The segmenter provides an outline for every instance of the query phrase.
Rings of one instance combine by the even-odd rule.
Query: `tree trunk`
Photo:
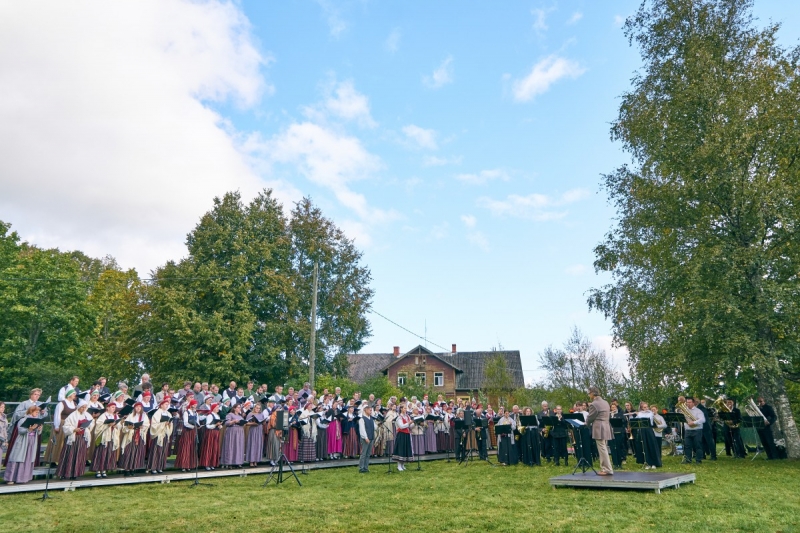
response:
[[[758,389],[761,395],[773,405],[777,416],[779,429],[781,435],[777,434],[773,427],[773,434],[777,440],[782,437],[785,441],[785,445],[788,458],[793,459],[800,459],[800,436],[786,391],[785,384],[777,358],[773,356],[765,356],[756,366],[756,378]]]

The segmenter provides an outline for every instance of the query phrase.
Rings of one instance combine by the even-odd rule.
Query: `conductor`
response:
[[[588,390],[589,397],[591,401],[588,407],[588,414],[587,424],[591,424],[592,428],[592,437],[596,443],[601,467],[601,471],[596,475],[603,476],[613,475],[613,469],[609,459],[607,441],[615,439],[609,422],[610,416],[610,407],[607,401],[602,398],[597,387],[591,386]]]

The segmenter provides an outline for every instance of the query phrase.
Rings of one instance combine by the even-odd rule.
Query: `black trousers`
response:
[[[455,442],[456,448],[455,452],[457,461],[460,461],[466,458],[466,444],[465,431],[462,429],[455,429]]]
[[[479,458],[483,460],[488,459],[488,450],[487,452],[488,436],[487,432],[484,428],[480,430],[476,431],[476,437],[478,446],[478,450]]]
[[[705,456],[710,456],[712,460],[716,460],[717,456],[716,451],[716,443],[714,438],[713,423],[709,422],[704,425],[702,429],[703,433],[703,444],[704,452]]]
[[[558,465],[562,456],[564,459],[564,464],[568,465],[567,438],[566,436],[564,437],[552,437],[553,445],[553,458],[554,462]]]
[[[698,464],[702,461],[703,454],[702,441],[702,429],[693,429],[684,431],[684,454],[686,462],[691,462],[693,457]]]
[[[771,427],[766,427],[766,428],[757,430],[759,436],[763,447],[768,459],[778,459],[778,454],[773,435]]]
[[[546,458],[549,461],[553,456],[553,439],[551,435],[546,438],[542,436],[542,441],[541,452],[542,456]]]

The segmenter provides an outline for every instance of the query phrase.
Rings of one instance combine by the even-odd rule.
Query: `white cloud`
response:
[[[626,19],[627,18],[621,15],[615,15],[613,21],[613,25],[616,27],[622,27]]]
[[[299,198],[299,191],[281,182],[263,182],[237,144],[239,135],[208,103],[232,101],[242,108],[252,107],[275,89],[264,79],[263,70],[273,59],[253,42],[248,20],[234,2],[156,0],[122,4],[79,4],[55,2],[48,5],[46,17],[36,3],[22,2],[5,4],[0,22],[0,141],[0,214],[26,239],[40,245],[82,250],[92,256],[115,255],[124,267],[135,267],[144,273],[167,260],[185,256],[184,236],[211,206],[213,197],[238,189],[246,199],[265,186],[276,186],[279,199],[290,201]]]
[[[426,129],[412,124],[404,127],[402,129],[408,140],[418,147],[431,150],[436,150],[438,147],[436,139],[436,132],[431,129]]]
[[[446,238],[448,235],[449,224],[446,222],[442,222],[442,223],[434,226],[431,230],[431,238],[435,240],[440,240]]]
[[[423,160],[422,164],[426,167],[442,166],[453,165],[459,165],[462,161],[462,156],[446,157],[426,156]]]
[[[385,44],[386,47],[389,52],[394,53],[398,51],[402,36],[402,34],[399,28],[394,28],[386,39]]]
[[[589,272],[589,267],[583,264],[576,264],[568,266],[565,270],[566,273],[572,276],[581,276],[588,272]]]
[[[536,193],[524,196],[514,194],[510,195],[504,200],[497,200],[486,197],[478,198],[478,205],[487,209],[497,216],[507,216],[542,221],[557,220],[565,217],[568,213],[562,208],[567,205],[582,200],[590,195],[585,189],[575,189],[566,192],[559,197],[554,197]]]
[[[371,115],[369,101],[367,97],[356,90],[352,81],[346,81],[339,83],[334,83],[327,87],[325,92],[327,93],[323,105],[325,110],[330,114],[340,119],[356,121],[362,126],[374,129],[377,125]]]
[[[496,180],[507,181],[509,180],[509,176],[507,172],[501,169],[492,169],[490,170],[484,170],[477,174],[460,174],[456,176],[456,179],[463,182],[472,184],[481,185]]]
[[[371,222],[382,222],[396,218],[395,214],[370,207],[365,197],[350,188],[350,183],[370,177],[383,166],[381,160],[367,151],[357,137],[352,137],[321,125],[309,122],[291,124],[286,130],[265,142],[256,137],[248,143],[249,149],[273,164],[287,164],[295,168],[310,181],[331,191],[342,205],[351,210],[362,219]]]
[[[553,54],[543,59],[534,65],[530,73],[522,79],[514,81],[512,87],[512,92],[515,100],[521,102],[529,101],[538,95],[546,92],[552,84],[563,78],[570,78],[575,79],[586,71],[576,62]]]
[[[335,38],[337,38],[348,29],[348,23],[345,21],[336,5],[336,3],[331,0],[317,0],[317,2],[321,7],[327,24],[328,24],[330,35]]]
[[[430,76],[423,76],[423,83],[430,88],[437,89],[447,84],[452,83],[454,75],[453,58],[452,56],[447,56],[442,62],[438,68],[436,68]]]
[[[548,15],[555,10],[555,7],[551,7],[546,9],[542,8],[538,8],[532,9],[531,13],[534,17],[533,29],[540,35],[547,31],[548,27],[546,20]]]
[[[474,228],[477,224],[477,220],[475,216],[471,215],[462,215],[460,218],[463,224],[468,228]]]
[[[490,248],[488,239],[482,232],[478,231],[472,231],[467,234],[467,240],[473,244],[480,248],[484,251],[489,251]]]
[[[571,25],[576,23],[582,19],[583,17],[583,13],[576,10],[568,20],[566,25]]]
[[[616,347],[613,344],[613,336],[609,335],[601,335],[593,338],[592,343],[596,348],[604,350],[610,358],[612,363],[616,370],[627,376],[629,375],[629,351],[626,346]]]

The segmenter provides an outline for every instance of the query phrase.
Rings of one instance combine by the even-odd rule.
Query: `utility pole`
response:
[[[310,340],[309,373],[309,381],[311,390],[314,390],[315,382],[315,352],[316,330],[316,317],[317,301],[318,279],[318,263],[314,262],[313,281],[312,303],[311,318],[311,327],[312,325]]]

